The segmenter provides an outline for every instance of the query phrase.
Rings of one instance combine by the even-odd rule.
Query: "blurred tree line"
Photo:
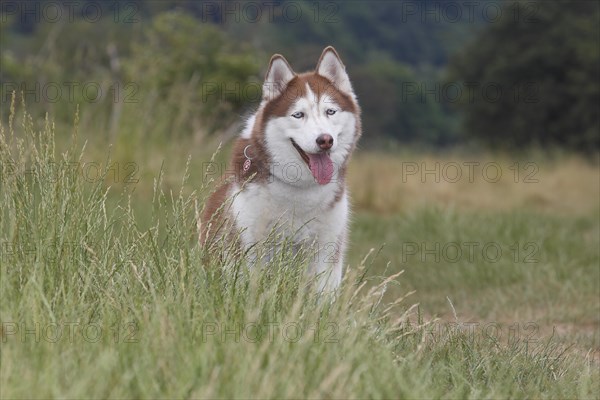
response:
[[[508,17],[482,31],[475,41],[459,52],[449,65],[448,80],[474,83],[473,98],[464,97],[458,106],[465,116],[464,125],[467,134],[492,145],[512,148],[534,144],[538,146],[555,145],[582,150],[597,150],[600,145],[600,3],[595,1],[554,1],[541,3],[525,3],[519,8],[513,3],[504,8]]]
[[[271,53],[283,53],[297,70],[312,69],[324,45],[334,45],[346,64],[363,109],[366,143],[382,145],[391,142],[440,146],[451,145],[474,139],[493,147],[516,148],[524,145],[563,146],[580,150],[597,150],[600,146],[599,107],[600,103],[599,6],[597,1],[483,1],[466,3],[451,1],[289,1],[257,2],[180,0],[171,2],[153,1],[102,2],[86,0],[56,19],[56,1],[10,1],[0,7],[2,112],[4,118],[8,92],[25,88],[27,103],[41,113],[50,109],[57,119],[71,120],[76,104],[80,104],[90,121],[112,135],[128,133],[128,128],[144,122],[146,135],[181,136],[222,131],[259,103],[261,80]]]

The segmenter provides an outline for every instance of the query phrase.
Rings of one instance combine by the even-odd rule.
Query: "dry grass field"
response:
[[[356,210],[364,210],[380,213],[392,213],[403,212],[426,205],[452,208],[463,211],[489,210],[504,211],[518,209],[567,215],[584,215],[598,211],[600,190],[600,170],[597,159],[591,160],[570,154],[566,154],[550,159],[542,154],[519,158],[512,158],[506,154],[497,155],[485,154],[476,156],[444,154],[440,155],[408,153],[404,154],[372,153],[358,153],[351,163],[349,177],[353,201]]]

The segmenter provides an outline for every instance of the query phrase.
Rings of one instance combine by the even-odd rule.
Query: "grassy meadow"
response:
[[[600,388],[600,278],[598,245],[600,238],[600,177],[598,161],[564,153],[548,154],[533,151],[519,155],[468,152],[434,153],[399,149],[386,152],[358,151],[348,172],[354,208],[345,280],[336,299],[316,297],[302,271],[308,260],[285,253],[260,270],[248,270],[241,260],[207,261],[198,243],[195,219],[220,173],[207,173],[207,163],[219,145],[219,139],[136,140],[123,136],[110,145],[88,126],[54,128],[52,120],[35,121],[19,108],[0,129],[0,242],[1,398],[464,398],[597,398]],[[229,147],[225,144],[210,166],[225,163]]]

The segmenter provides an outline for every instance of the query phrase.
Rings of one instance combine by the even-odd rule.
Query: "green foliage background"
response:
[[[475,141],[494,147],[517,148],[526,145],[566,147],[581,150],[599,149],[600,145],[598,106],[600,102],[599,3],[588,1],[523,1],[499,2],[484,0],[469,8],[453,2],[397,1],[277,1],[262,10],[243,2],[185,1],[172,2],[150,1],[103,3],[103,17],[93,23],[82,12],[87,1],[77,8],[73,20],[56,22],[15,13],[3,7],[1,57],[2,104],[7,105],[12,89],[36,90],[38,95],[26,94],[31,111],[39,116],[50,110],[57,118],[69,121],[79,103],[89,120],[112,136],[119,134],[162,137],[199,136],[230,130],[239,117],[255,108],[260,97],[258,91],[270,54],[283,53],[298,71],[312,69],[324,45],[334,45],[346,62],[364,111],[365,144],[416,143],[437,147]],[[68,96],[67,82],[98,83],[102,94],[96,98],[94,91],[75,90]],[[58,101],[47,101],[44,90],[51,83],[63,88]],[[41,11],[52,1],[10,2],[24,8],[37,4]],[[160,121],[140,129],[138,124],[150,115],[161,115]],[[502,90],[498,99],[493,91]]]
[[[505,8],[505,12],[513,17],[503,19],[482,32],[480,36],[460,53],[449,66],[451,80],[470,82],[495,82],[504,94],[498,101],[486,101],[483,91],[476,90],[473,104],[462,102],[466,133],[495,146],[514,147],[533,144],[543,145],[552,144],[583,150],[600,148],[599,114],[600,96],[599,74],[600,68],[600,10],[598,2],[568,2],[554,1],[538,5],[535,14],[517,16],[518,11],[514,5]]]

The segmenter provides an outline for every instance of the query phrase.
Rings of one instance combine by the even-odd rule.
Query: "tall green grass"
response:
[[[2,244],[0,291],[1,346],[0,389],[1,398],[213,398],[217,397],[292,398],[478,398],[520,397],[553,398],[594,397],[600,392],[598,367],[548,341],[532,344],[518,340],[506,346],[489,335],[472,335],[462,330],[431,330],[436,321],[424,321],[417,307],[397,289],[404,278],[398,268],[374,272],[371,255],[351,265],[336,297],[318,297],[303,272],[308,260],[295,257],[276,257],[262,269],[248,269],[243,260],[229,260],[227,268],[207,259],[197,243],[196,218],[204,194],[189,188],[184,171],[180,189],[165,191],[160,174],[155,178],[153,196],[143,205],[133,203],[127,184],[115,195],[101,178],[92,183],[82,177],[81,170],[85,149],[79,142],[76,124],[70,148],[57,149],[51,120],[38,127],[23,109],[19,113],[12,108],[8,126],[0,126],[1,187],[0,240]],[[143,222],[136,212],[141,208],[146,208]],[[393,287],[396,294],[391,300],[387,294]]]

